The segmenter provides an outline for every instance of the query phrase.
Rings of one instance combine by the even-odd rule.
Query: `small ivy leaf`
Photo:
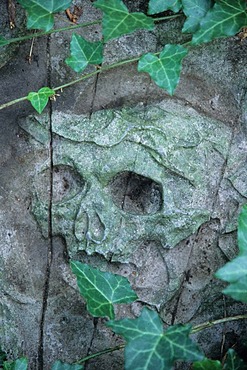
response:
[[[3,369],[6,370],[27,370],[28,368],[28,362],[27,358],[23,357],[14,361],[8,362],[4,362],[3,365]]]
[[[139,61],[138,66],[138,71],[148,72],[150,76],[158,86],[168,91],[169,94],[172,95],[179,81],[181,69],[182,69],[182,62],[183,58],[187,55],[188,49],[180,45],[175,45],[167,44],[161,52],[158,57],[151,53],[142,56]]]
[[[242,27],[247,25],[247,21],[246,0],[220,0],[215,3],[213,7],[207,12],[206,16],[202,19],[200,23],[200,27],[193,36],[192,40],[192,44],[198,44],[204,42],[209,42],[215,38],[235,35]]]
[[[208,11],[213,5],[213,4],[212,0],[182,0],[183,7],[183,11],[187,18],[183,26],[182,32],[185,33],[194,33],[198,30],[200,23],[201,19],[205,16]]]
[[[114,319],[114,311],[113,304],[118,303],[129,303],[134,301],[138,298],[135,292],[131,289],[129,281],[124,277],[107,272],[103,272],[88,265],[77,261],[72,261],[70,265],[73,273],[76,275],[79,289],[81,294],[87,302],[87,308],[90,314],[96,317],[109,317],[110,319]]]
[[[150,0],[149,3],[148,10],[148,14],[152,15],[153,14],[157,14],[163,12],[167,10],[171,10],[176,13],[181,9],[182,5],[181,0]]]
[[[0,47],[4,46],[9,44],[9,40],[8,40],[2,36],[0,36]]]
[[[242,208],[238,221],[238,245],[240,252],[239,254],[242,255],[246,255],[247,257],[247,205],[244,205]]]
[[[247,205],[243,206],[243,207],[239,217],[238,224],[238,240],[240,251],[239,255],[219,269],[215,275],[218,278],[231,284],[226,287],[222,292],[230,296],[236,300],[247,303],[247,240]]]
[[[43,87],[37,92],[30,92],[28,95],[27,100],[29,100],[34,108],[38,113],[42,113],[48,102],[49,97],[55,95],[55,91],[47,87]]]
[[[247,366],[242,359],[239,358],[237,354],[233,349],[229,349],[227,352],[227,356],[226,361],[223,368],[225,370],[246,370],[247,368]]]
[[[111,39],[116,38],[125,34],[131,33],[139,29],[154,30],[154,20],[142,13],[135,12],[130,14],[125,4],[119,0],[97,0],[94,4],[95,7],[101,9],[103,12],[103,21],[102,23],[104,40],[105,42]]]
[[[28,15],[27,28],[32,29],[41,29],[47,32],[53,27],[54,21],[54,16],[53,14],[64,10],[68,8],[71,4],[73,0],[52,0],[54,1],[46,0],[18,0],[21,6],[27,11]]]
[[[90,64],[101,64],[103,60],[103,46],[102,42],[90,42],[85,39],[77,34],[73,34],[72,39],[70,45],[71,56],[64,61],[68,64],[71,68],[77,72],[81,72]]]
[[[205,357],[189,337],[191,329],[191,325],[176,325],[169,327],[164,333],[162,323],[157,313],[145,307],[140,316],[136,319],[125,319],[117,321],[109,321],[106,325],[111,328],[114,332],[123,336],[127,342],[125,349],[125,370],[135,370],[140,369],[151,370],[155,369],[164,370],[172,369],[173,363],[177,360],[200,361]]]
[[[78,364],[70,364],[64,363],[58,360],[58,361],[55,362],[52,367],[51,370],[83,370],[83,366]]]
[[[222,370],[222,366],[221,362],[217,360],[213,360],[205,358],[201,361],[194,362],[193,365],[193,370]]]

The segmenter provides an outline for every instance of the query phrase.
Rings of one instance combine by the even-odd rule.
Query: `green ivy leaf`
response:
[[[204,42],[209,42],[215,38],[235,35],[242,27],[247,25],[246,0],[218,0],[215,4],[207,13],[205,17],[201,20],[200,24],[200,28],[194,33],[192,40],[192,44],[198,44]]]
[[[158,57],[154,54],[150,53],[143,55],[140,59],[138,65],[138,72],[143,71],[149,73],[150,76],[158,86],[168,91],[169,94],[172,95],[179,81],[180,74],[182,67],[182,62],[183,58],[187,55],[188,49],[180,45],[175,45],[167,44],[161,52]]]
[[[4,370],[27,370],[28,366],[28,362],[27,358],[23,357],[14,361],[8,362],[4,362],[3,367]]]
[[[227,353],[227,356],[226,361],[223,368],[225,370],[246,370],[247,368],[247,366],[242,359],[241,360],[233,349],[229,349]]]
[[[72,39],[70,45],[71,56],[64,61],[68,64],[71,68],[77,72],[81,72],[90,64],[101,64],[103,59],[103,46],[102,42],[90,42],[85,39],[77,34],[73,34]]]
[[[183,7],[183,11],[187,18],[183,26],[182,32],[187,33],[195,33],[199,27],[201,19],[204,18],[204,17],[213,4],[212,0],[182,0]]]
[[[215,276],[220,279],[232,284],[227,286],[223,291],[225,294],[229,295],[236,300],[247,303],[247,252],[246,254],[247,246],[247,204],[242,209],[239,217],[238,224],[238,239],[240,250],[239,255],[231,261],[226,264],[216,272]]]
[[[136,370],[140,369],[151,370],[155,369],[164,370],[172,369],[173,363],[177,360],[182,360],[197,361],[201,360],[205,357],[189,337],[191,329],[191,325],[176,325],[169,327],[164,333],[162,323],[157,313],[145,307],[142,311],[141,316],[136,319],[125,319],[117,321],[109,321],[106,325],[110,327],[114,332],[123,336],[127,342],[125,349],[125,370]]]
[[[37,92],[30,92],[27,97],[27,101],[28,99],[30,101],[32,105],[38,113],[42,113],[48,102],[49,97],[55,95],[55,91],[47,87],[43,87]]]
[[[68,8],[71,4],[73,0],[18,0],[21,6],[27,11],[28,15],[27,28],[32,29],[41,29],[47,32],[53,27],[54,22],[54,18],[53,14],[64,10]]]
[[[154,30],[154,23],[153,19],[146,16],[145,14],[136,12],[130,14],[127,8],[122,1],[118,0],[97,0],[94,4],[95,7],[101,9],[103,12],[103,21],[102,23],[104,40],[105,42],[111,39],[116,38],[125,34],[131,33],[139,29]]]
[[[222,370],[222,366],[221,362],[217,360],[213,360],[205,358],[201,361],[198,361],[193,364],[193,370]]]
[[[71,261],[71,267],[72,271],[76,276],[79,289],[81,294],[87,302],[87,308],[90,314],[96,317],[109,317],[110,319],[114,319],[114,311],[113,304],[118,303],[129,303],[134,301],[138,298],[135,292],[131,288],[127,278],[107,272],[103,272],[88,265],[77,261]]]
[[[64,363],[58,360],[58,361],[55,362],[52,367],[51,370],[83,370],[83,366],[78,364],[70,364]]]
[[[239,254],[242,255],[247,255],[247,205],[242,206],[242,210],[238,220],[238,245],[240,252]]]
[[[157,14],[163,12],[167,10],[171,10],[176,13],[177,12],[181,9],[182,5],[181,0],[151,0],[149,1],[148,14]]]
[[[0,47],[4,46],[9,44],[9,40],[8,40],[2,36],[0,36]]]

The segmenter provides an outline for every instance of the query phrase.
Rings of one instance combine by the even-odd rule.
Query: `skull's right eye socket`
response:
[[[162,209],[163,199],[162,188],[160,184],[149,178],[135,173],[130,171],[125,171],[116,175],[113,179],[109,184],[109,188],[112,196],[113,202],[120,208],[126,212],[138,215],[153,214],[157,213]]]

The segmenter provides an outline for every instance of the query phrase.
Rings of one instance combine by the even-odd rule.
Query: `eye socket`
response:
[[[109,184],[109,188],[112,196],[113,201],[118,207],[126,212],[133,214],[139,215],[154,214],[160,211],[162,207],[163,199],[162,192],[162,188],[160,184],[149,178],[135,173],[130,171],[125,171],[116,175]]]
[[[81,176],[69,166],[54,166],[53,171],[53,201],[56,202],[64,201],[73,197],[77,194],[82,191],[85,186],[85,182]]]
[[[70,199],[83,190],[85,186],[85,182],[80,175],[69,166],[63,165],[58,165],[53,167],[53,172],[52,176],[53,184],[53,202],[56,203]],[[50,181],[51,179],[50,174],[50,170],[46,168],[39,176],[39,195],[42,201],[49,202],[50,186]]]

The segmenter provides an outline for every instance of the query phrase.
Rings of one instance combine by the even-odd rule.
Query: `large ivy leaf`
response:
[[[103,44],[100,42],[90,42],[85,39],[79,35],[73,33],[72,39],[70,45],[71,56],[65,60],[68,65],[77,72],[81,72],[86,68],[88,64],[101,64],[103,59]]]
[[[77,261],[71,261],[71,267],[72,271],[76,276],[79,289],[81,294],[87,302],[87,308],[90,314],[96,317],[109,317],[110,319],[114,319],[114,311],[113,304],[118,303],[129,303],[134,301],[138,298],[135,292],[131,288],[127,278],[107,272],[103,272],[88,265]]]
[[[199,27],[200,22],[201,20],[206,14],[213,4],[212,0],[182,0],[183,7],[183,11],[187,18],[183,26],[182,32],[186,33],[194,33]]]
[[[163,12],[167,10],[171,10],[176,13],[177,12],[181,9],[182,5],[181,0],[151,0],[149,1],[148,14],[157,14]]]
[[[230,36],[235,35],[242,27],[247,25],[246,0],[218,0],[214,5],[207,13],[205,17],[200,21],[200,27],[193,36],[192,41],[193,44],[198,44],[204,42],[208,42],[215,38],[219,37]]]
[[[246,370],[247,368],[247,366],[242,359],[239,358],[237,354],[233,349],[229,349],[227,353],[227,356],[226,361],[223,368],[225,370]]]
[[[48,102],[49,98],[50,97],[54,95],[55,95],[55,91],[47,87],[43,87],[37,92],[30,92],[27,97],[27,101],[28,99],[30,101],[32,105],[38,113],[42,113]]]
[[[203,359],[203,355],[198,348],[189,337],[191,325],[176,325],[169,327],[164,333],[162,323],[157,313],[145,307],[140,316],[136,319],[125,319],[117,321],[109,321],[106,325],[112,328],[114,332],[123,336],[127,342],[125,349],[125,370],[154,370],[152,369],[167,370],[172,369],[174,361],[179,360],[199,361]]]
[[[18,0],[21,6],[25,8],[28,14],[27,28],[32,29],[41,29],[45,31],[49,31],[53,26],[54,22],[54,18],[53,14],[59,12],[68,8],[71,4],[73,0]]]
[[[182,62],[183,58],[187,55],[188,49],[180,45],[175,45],[167,44],[161,52],[158,57],[151,53],[146,54],[140,58],[138,65],[138,72],[143,71],[149,73],[150,76],[158,86],[168,91],[168,93],[172,95],[179,81],[181,69],[182,69]]]
[[[193,364],[193,370],[222,370],[222,366],[221,362],[217,360],[213,360],[205,358],[201,361],[198,361]]]
[[[105,42],[111,39],[118,37],[122,35],[131,33],[139,29],[154,30],[154,20],[142,13],[135,12],[130,14],[125,4],[119,0],[97,0],[94,4],[95,7],[101,9],[103,12],[103,21],[102,23],[104,40]]]
[[[247,204],[242,209],[239,217],[238,224],[238,241],[240,249],[240,252],[238,256],[218,270],[215,275],[218,278],[232,284],[230,284],[222,291],[226,294],[229,295],[236,300],[247,303]]]
[[[28,362],[27,358],[23,357],[14,361],[8,362],[4,362],[3,367],[4,370],[27,370],[28,368]]]
[[[52,367],[51,370],[83,370],[83,366],[79,364],[72,364],[64,363],[58,360],[58,361],[55,362]]]

